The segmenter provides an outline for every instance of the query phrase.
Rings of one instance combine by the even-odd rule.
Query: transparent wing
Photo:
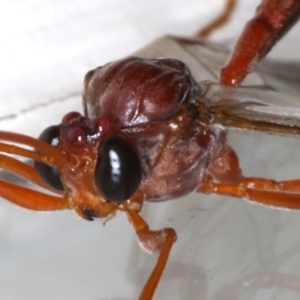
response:
[[[1,120],[1,130],[15,131],[36,136],[47,126],[58,123],[63,115],[72,110],[81,110],[81,100],[80,95],[83,77],[86,71],[130,53],[155,36],[178,29],[187,34],[209,20],[224,1],[133,1],[121,8],[120,1],[111,0],[93,1],[46,1],[19,0],[2,2],[2,50],[1,71],[2,75],[1,90],[2,105],[0,115],[18,114],[17,118]],[[299,231],[300,224],[299,212],[272,209],[224,197],[193,194],[179,201],[146,205],[143,213],[153,229],[168,225],[177,229],[178,239],[155,299],[203,299],[207,300],[252,298],[263,299],[299,299],[300,242]],[[88,222],[79,220],[70,212],[40,214],[18,208],[1,199],[0,204],[0,263],[3,270],[0,275],[1,299],[16,299],[34,300],[43,298],[52,299],[137,299],[140,289],[153,267],[153,260],[140,251],[130,228],[121,213],[103,228],[99,222]],[[231,139],[247,174],[270,176],[280,179],[299,176],[299,143],[269,135],[260,139],[260,135],[231,132]],[[223,66],[222,55],[227,59],[227,50],[221,46],[205,46],[207,59],[199,75],[199,80],[217,81],[218,68]],[[221,32],[219,37],[223,40],[237,35],[258,4],[257,0],[243,0],[238,7],[245,7],[235,15],[236,24]],[[197,72],[199,64],[192,54],[188,54],[192,63],[192,69]],[[159,52],[164,56],[175,51],[164,46]],[[63,99],[55,105],[47,106],[48,100]],[[299,26],[295,32],[295,39],[299,38]],[[192,19],[194,27],[186,26]],[[42,102],[40,109],[35,105]],[[13,100],[17,100],[17,105],[13,105]]]
[[[172,36],[165,36],[155,40],[151,43],[133,54],[147,58],[175,58],[180,60],[189,66],[193,76],[198,82],[207,81],[218,82],[220,70],[223,67],[228,59],[230,52],[228,48],[221,44],[205,42],[198,40],[184,38],[180,38]],[[265,59],[258,67],[257,70],[249,75],[243,83],[243,86],[255,87],[257,89],[264,89],[275,90],[283,93],[287,93],[293,95],[300,95],[300,66],[299,62],[280,62]]]
[[[204,99],[215,115],[215,122],[229,127],[265,131],[265,132],[290,135],[300,135],[300,102],[298,97],[271,90],[266,90],[252,87],[231,88],[208,82],[201,82],[200,84],[204,93]]]
[[[266,131],[264,132],[295,135],[300,133],[300,99],[296,96],[300,94],[300,65],[296,63],[290,63],[270,61],[266,60],[261,63],[257,71],[249,75],[241,88],[230,88],[210,83],[218,80],[220,70],[227,60],[229,53],[228,49],[221,45],[212,44],[190,39],[179,38],[168,36],[156,40],[152,43],[134,54],[151,58],[155,57],[159,58],[168,57],[179,59],[188,65],[194,78],[199,82],[203,90],[204,99],[209,107],[216,112],[215,122],[220,123],[229,127]]]

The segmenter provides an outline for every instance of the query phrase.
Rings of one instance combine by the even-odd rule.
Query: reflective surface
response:
[[[102,1],[90,2],[88,6],[81,1],[50,1],[27,1],[9,2],[2,8],[1,57],[0,91],[2,104],[0,119],[1,129],[25,133],[37,137],[41,131],[49,125],[58,123],[64,114],[72,110],[82,111],[80,94],[84,75],[89,70],[117,58],[123,57],[165,33],[187,35],[194,32],[207,20],[220,4],[220,0],[210,1],[209,6],[198,1],[154,1],[148,8],[138,1],[131,1],[131,5],[122,7],[118,1]],[[144,206],[144,216],[153,228],[173,227],[177,230],[178,238],[163,278],[157,291],[155,299],[244,299],[299,299],[300,287],[300,252],[299,241],[300,213],[270,208],[240,200],[223,197],[194,194],[187,198]],[[0,204],[0,297],[6,299],[136,299],[156,260],[156,256],[149,256],[140,250],[125,217],[120,214],[103,227],[100,221],[89,222],[79,219],[73,212],[39,213],[23,210],[3,200]],[[277,179],[300,178],[299,140],[241,132],[233,132],[230,136],[234,149],[238,152],[245,175],[271,177]],[[231,24],[216,34],[215,39],[228,41],[237,35],[242,22],[247,18],[256,5],[253,1],[244,0]],[[299,47],[295,28],[288,38],[280,43],[273,56],[290,58],[296,57]]]

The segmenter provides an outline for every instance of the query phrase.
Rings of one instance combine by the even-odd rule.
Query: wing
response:
[[[199,83],[202,88],[204,100],[214,115],[214,122],[221,124],[227,127],[262,131],[275,134],[296,135],[300,135],[300,102],[298,97],[292,95],[284,94],[280,92],[250,87],[233,88],[224,86],[214,83],[206,82]]]
[[[199,82],[203,90],[204,100],[215,115],[215,122],[228,127],[253,130],[258,130],[272,133],[296,135],[300,134],[300,63],[287,63],[271,61],[266,60],[261,63],[256,72],[251,73],[244,82],[242,88],[230,88],[218,85],[217,83],[210,83],[218,81],[220,69],[224,66],[229,54],[229,50],[221,45],[206,43],[201,41],[167,36],[156,40],[136,53],[135,55],[148,58],[163,58],[167,57],[179,59],[188,65],[194,78]]]
[[[155,40],[151,43],[133,54],[135,55],[147,58],[175,58],[180,60],[189,66],[193,76],[197,82],[209,80],[207,81],[217,82],[219,78],[220,69],[224,66],[229,57],[230,50],[223,45],[214,43],[214,44],[197,40],[185,38],[180,38],[172,36],[165,36]],[[243,86],[257,87],[261,86],[265,89],[274,90],[294,95],[300,95],[300,62],[288,62],[272,61],[266,59],[260,63],[256,71],[250,74],[243,83]]]

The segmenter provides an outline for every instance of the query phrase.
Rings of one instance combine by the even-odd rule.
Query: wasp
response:
[[[297,98],[279,92],[246,87],[239,87],[247,75],[298,19],[300,12],[298,1],[263,1],[257,10],[255,17],[249,22],[237,43],[229,62],[222,69],[219,58],[227,55],[214,46],[189,39],[166,37],[132,56],[97,68],[87,73],[84,80],[83,99],[84,113],[70,112],[63,117],[59,125],[53,125],[43,130],[38,139],[26,135],[3,131],[0,132],[1,168],[22,177],[43,189],[42,191],[26,187],[1,179],[0,184],[0,195],[12,203],[31,210],[46,211],[71,209],[84,219],[91,221],[98,218],[109,220],[118,212],[124,212],[134,229],[140,246],[149,253],[159,253],[157,264],[142,290],[140,299],[152,299],[176,238],[175,230],[169,227],[153,231],[140,213],[145,202],[160,202],[180,197],[195,191],[207,194],[213,193],[245,199],[267,205],[291,209],[299,209],[299,180],[281,181],[243,176],[237,154],[227,141],[227,128],[249,129],[276,134],[299,135]],[[10,155],[18,155],[34,161],[33,166]],[[216,82],[220,68],[220,80]],[[264,70],[268,74],[268,65]]]

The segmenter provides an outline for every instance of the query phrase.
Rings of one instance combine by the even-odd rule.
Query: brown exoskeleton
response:
[[[0,150],[4,153],[21,155],[35,160],[36,169],[4,154],[1,161],[1,167],[16,173],[45,188],[55,192],[57,196],[28,189],[2,180],[0,186],[0,195],[15,204],[34,210],[50,210],[73,209],[81,216],[89,220],[100,217],[109,218],[119,210],[125,212],[136,231],[140,244],[149,252],[160,252],[159,260],[141,295],[141,299],[151,299],[167,261],[168,255],[176,236],[174,230],[167,228],[153,232],[139,214],[144,201],[161,201],[184,195],[193,191],[230,195],[276,206],[296,209],[300,206],[297,201],[299,190],[299,181],[277,182],[259,178],[244,178],[241,172],[236,154],[227,143],[225,126],[255,129],[273,132],[298,134],[298,129],[283,118],[278,122],[264,116],[255,120],[237,116],[236,111],[246,109],[252,105],[262,105],[256,100],[240,101],[239,96],[247,96],[247,91],[197,82],[185,64],[175,59],[149,59],[133,57],[112,63],[88,73],[85,80],[84,101],[85,115],[70,113],[65,116],[60,125],[46,129],[38,140],[20,134],[0,132]],[[276,39],[285,33],[286,29],[299,15],[299,6],[297,1],[264,1],[257,14],[242,37],[231,60],[221,73],[221,84],[238,86],[255,62],[264,56]],[[265,18],[272,9],[276,12],[286,12],[279,23]],[[250,44],[254,47],[245,46],[245,41],[262,33],[262,47],[257,46],[256,39]],[[35,150],[27,150],[5,142],[17,143],[30,146]],[[253,58],[246,53],[247,61],[240,52],[248,49]],[[285,10],[280,9],[283,2],[287,5]]]

